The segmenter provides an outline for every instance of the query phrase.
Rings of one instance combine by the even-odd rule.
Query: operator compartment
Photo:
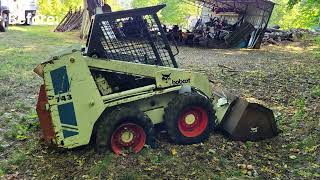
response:
[[[166,6],[164,5],[158,5],[158,6],[115,12],[95,15],[92,19],[89,35],[87,40],[86,47],[84,51],[84,55],[87,56],[103,60],[109,60],[107,59],[136,63],[161,66],[177,68],[178,66],[174,57],[175,56],[172,51],[166,34],[163,29],[159,19],[156,13]]]
[[[102,14],[97,14],[92,17],[90,30],[85,49],[84,48],[83,55],[86,56],[91,57],[97,60],[106,61],[113,60],[138,64],[162,66],[172,68],[178,68],[177,64],[166,35],[156,14],[160,10],[166,6],[164,5],[143,8]],[[143,76],[136,74],[127,72],[128,69],[123,68],[119,71],[102,68],[90,67],[91,73],[95,80],[97,86],[102,96],[114,93],[118,93],[137,88],[144,87],[156,84],[156,81],[153,75],[151,71],[149,76]]]

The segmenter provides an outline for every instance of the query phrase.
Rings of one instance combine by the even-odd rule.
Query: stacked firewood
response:
[[[64,17],[60,23],[59,24],[54,31],[55,32],[67,32],[76,30],[80,30],[82,22],[83,14],[83,10],[78,10],[74,11],[70,10]]]
[[[294,42],[298,41],[302,38],[304,34],[315,34],[316,32],[310,30],[302,29],[281,30],[280,31],[280,27],[276,27],[278,26],[271,28],[269,28],[267,29],[264,36],[263,41],[264,44],[270,44],[279,45],[283,42]]]

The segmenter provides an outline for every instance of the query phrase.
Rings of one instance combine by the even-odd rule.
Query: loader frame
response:
[[[138,107],[151,119],[154,124],[158,124],[163,122],[164,109],[170,100],[180,92],[181,93],[192,89],[209,98],[212,98],[210,84],[206,76],[200,73],[192,72],[187,70],[165,67],[110,60],[99,60],[92,58],[83,56],[80,52],[76,52],[69,55],[61,57],[57,60],[52,60],[40,65],[44,73],[45,90],[48,98],[48,104],[44,106],[51,112],[52,124],[55,136],[47,139],[60,147],[71,148],[88,144],[92,135],[95,124],[105,110],[121,105],[125,105]],[[97,70],[138,76],[150,78],[156,80],[154,84],[104,96],[100,93],[96,83],[90,71],[94,69]],[[156,102],[152,107],[149,102]]]

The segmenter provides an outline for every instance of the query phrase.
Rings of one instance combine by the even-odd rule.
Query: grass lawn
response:
[[[39,131],[36,113],[34,109],[37,97],[38,90],[42,80],[33,73],[33,68],[38,64],[57,54],[63,50],[70,49],[80,43],[80,39],[77,37],[77,33],[66,33],[62,34],[53,32],[54,27],[48,26],[16,26],[10,28],[9,32],[5,33],[0,33],[0,101],[0,155],[1,159],[0,168],[0,175],[3,175],[10,166],[19,162],[21,158],[26,157],[24,150],[15,150],[17,146],[25,147],[29,145],[31,141],[25,141],[36,136],[31,132]]]
[[[234,177],[264,179],[320,179],[320,121],[320,38],[316,41],[306,39],[302,42],[279,46],[263,46],[261,50],[210,50],[182,47],[178,59],[183,68],[192,69],[206,73],[216,86],[223,86],[243,97],[259,99],[274,110],[280,127],[284,131],[278,137],[260,142],[234,142],[216,133],[212,134],[208,141],[200,144],[181,146],[170,143],[164,134],[159,140],[159,148],[154,149],[146,148],[140,153],[126,157],[116,156],[112,153],[98,154],[89,146],[68,150],[51,148],[42,142],[37,116],[35,110],[39,87],[43,81],[33,73],[33,68],[40,63],[64,50],[70,49],[80,43],[77,33],[52,33],[54,27],[42,26],[19,26],[10,28],[9,32],[0,34],[0,178],[47,179],[219,179]],[[241,164],[252,165],[252,170],[241,168]],[[231,68],[235,71],[222,70],[220,65]]]

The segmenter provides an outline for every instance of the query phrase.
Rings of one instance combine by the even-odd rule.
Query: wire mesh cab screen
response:
[[[166,6],[164,5],[129,10],[95,15],[92,20],[89,37],[86,46],[87,46],[85,54],[88,56],[102,58],[138,63],[171,67],[178,67],[167,38],[156,13]]]

